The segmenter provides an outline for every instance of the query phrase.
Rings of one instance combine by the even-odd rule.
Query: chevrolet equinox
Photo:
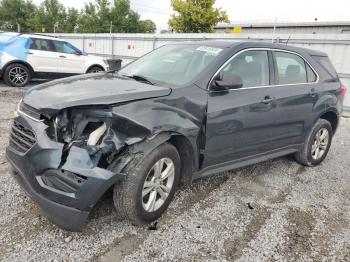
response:
[[[28,90],[17,107],[6,152],[14,178],[37,203],[52,222],[67,230],[82,230],[93,207],[106,191],[113,190],[114,206],[119,217],[131,220],[133,224],[143,224],[156,220],[167,208],[179,183],[188,183],[201,177],[290,154],[302,165],[313,166],[320,164],[327,155],[342,112],[342,102],[346,90],[325,53],[285,45],[256,42],[235,43],[226,41],[200,41],[165,45],[129,64],[116,73],[112,71],[72,77],[42,84]]]

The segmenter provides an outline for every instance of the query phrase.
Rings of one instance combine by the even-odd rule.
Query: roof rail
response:
[[[47,34],[33,33],[28,32],[26,33],[20,33],[20,35],[27,34],[34,35],[43,36],[47,37],[58,38],[57,36],[47,35]]]

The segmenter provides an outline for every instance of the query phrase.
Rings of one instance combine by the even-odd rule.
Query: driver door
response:
[[[227,73],[234,78],[240,77],[244,86],[240,88],[217,91],[210,90],[208,98],[206,140],[205,155],[203,165],[204,168],[210,166],[258,155],[274,148],[274,146],[271,142],[271,130],[273,130],[277,113],[274,87],[270,85],[270,79],[273,79],[272,58],[270,51],[264,50],[247,50],[239,53],[229,60],[218,74],[214,78],[211,85],[215,85],[215,81],[223,79]]]
[[[57,63],[58,67],[58,71],[59,73],[70,74],[81,74],[85,73],[86,67],[85,69],[86,56],[82,55],[82,53],[76,48],[67,42],[54,40],[54,44],[55,48],[58,59]]]

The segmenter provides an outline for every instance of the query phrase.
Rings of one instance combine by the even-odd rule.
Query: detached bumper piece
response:
[[[70,207],[57,203],[46,198],[42,195],[36,192],[30,183],[25,177],[25,175],[21,174],[13,169],[11,173],[19,185],[26,191],[33,201],[37,202],[41,208],[43,212],[48,218],[51,221],[61,228],[66,230],[73,231],[81,231],[85,226],[89,213],[89,211],[83,211]]]
[[[15,179],[34,201],[38,203],[46,216],[55,224],[64,229],[72,231],[81,231],[85,226],[89,213],[97,202],[107,190],[117,182],[125,177],[123,174],[116,174],[106,169],[100,168],[95,166],[86,150],[75,146],[71,148],[63,163],[62,158],[63,144],[54,141],[49,138],[45,130],[49,127],[44,123],[21,115],[15,119],[10,136],[10,143],[6,150],[6,155],[11,165],[11,173]]]

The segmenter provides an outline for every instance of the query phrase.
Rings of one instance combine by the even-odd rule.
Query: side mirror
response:
[[[240,88],[243,86],[243,82],[241,77],[239,76],[228,74],[223,74],[220,80],[219,79],[214,81],[214,85],[212,87],[213,90],[216,91],[222,91],[230,89],[235,89]]]
[[[81,56],[83,53],[79,50],[78,50],[74,53],[78,56]]]

